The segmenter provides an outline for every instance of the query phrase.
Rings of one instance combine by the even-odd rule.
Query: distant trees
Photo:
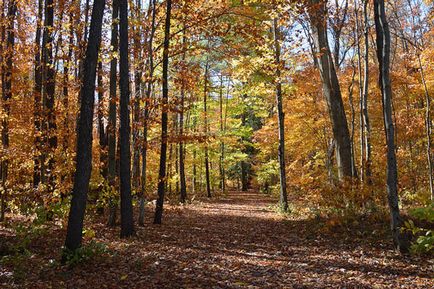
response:
[[[290,1],[198,1],[110,0],[111,15],[104,15],[105,1],[30,1],[0,0],[0,76],[1,91],[0,218],[19,212],[35,214],[41,210],[49,217],[61,217],[72,197],[65,246],[72,251],[80,246],[86,205],[88,194],[90,211],[102,212],[107,208],[107,225],[115,227],[119,210],[122,238],[135,234],[133,205],[137,202],[137,224],[145,226],[147,202],[157,199],[153,223],[162,223],[163,207],[165,201],[186,203],[200,196],[217,197],[234,189],[245,191],[256,189],[279,196],[283,210],[288,208],[288,192],[294,195],[301,191],[319,206],[364,210],[372,205],[386,205],[382,179],[387,179],[387,192],[395,243],[401,248],[405,247],[398,197],[408,206],[427,204],[428,191],[434,192],[432,156],[432,83],[433,76],[432,5],[421,1],[391,1],[389,5],[379,0],[337,1],[311,0],[294,3]],[[382,154],[383,133],[384,128],[388,154]],[[377,65],[380,64],[380,89],[376,89]],[[98,93],[98,108],[94,107],[96,85]],[[111,23],[111,27],[102,26],[102,21]]]

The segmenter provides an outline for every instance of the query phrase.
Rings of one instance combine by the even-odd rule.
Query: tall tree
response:
[[[187,198],[186,178],[185,173],[185,167],[184,144],[184,121],[185,99],[185,95],[186,85],[185,81],[184,76],[182,76],[181,85],[180,99],[179,120],[179,144],[178,148],[179,162],[179,169],[180,201],[181,203],[185,203]],[[184,22],[183,26],[182,50],[183,48],[182,57],[182,70],[186,69],[186,54],[187,46],[186,25]]]
[[[166,171],[167,146],[168,136],[167,130],[168,124],[168,103],[169,89],[168,84],[169,56],[170,34],[170,29],[172,2],[171,0],[166,0],[166,14],[163,49],[163,64],[162,87],[162,101],[161,136],[160,161],[160,164],[158,180],[158,196],[154,219],[154,224],[161,224],[162,218],[165,193]]]
[[[203,101],[204,123],[204,132],[206,140],[205,141],[205,159],[204,157],[205,165],[205,177],[206,185],[207,197],[210,198],[212,197],[211,193],[210,178],[209,152],[208,147],[208,116],[207,109],[208,87],[208,82],[209,64],[207,59],[205,66],[206,65],[205,69],[204,78],[204,92]]]
[[[384,0],[374,0],[374,11],[377,51],[377,57],[379,65],[379,85],[381,89],[383,110],[383,116],[387,150],[387,187],[388,201],[391,217],[391,226],[392,234],[395,246],[402,252],[408,251],[408,240],[401,230],[403,223],[400,213],[399,205],[398,186],[398,173],[395,146],[395,131],[392,116],[392,91],[390,79],[390,33],[385,10]]]
[[[98,106],[97,110],[98,128],[99,143],[100,151],[100,163],[101,167],[100,169],[101,175],[105,178],[107,178],[107,139],[106,132],[104,124],[104,93],[103,72],[102,61],[99,61],[98,64],[97,73],[98,95]]]
[[[76,166],[71,205],[68,221],[67,233],[65,243],[66,250],[74,251],[81,246],[83,223],[92,166],[92,138],[93,116],[95,97],[95,83],[99,49],[101,40],[102,22],[105,4],[105,0],[94,0],[89,37],[85,58],[83,62],[82,87],[80,91],[81,101],[80,111],[77,134],[77,143]]]
[[[148,140],[147,142],[148,134],[148,127],[149,109],[152,91],[153,84],[154,64],[154,57],[153,44],[155,32],[156,20],[156,0],[149,0],[149,9],[151,16],[151,26],[149,36],[148,47],[148,74],[147,85],[145,93],[145,105],[143,121],[143,133],[142,156],[142,161],[141,184],[141,192],[139,198],[139,215],[138,222],[140,226],[144,226],[145,199],[147,184],[147,158]]]
[[[327,0],[311,0],[311,4],[309,10],[311,25],[313,33],[316,51],[316,55],[323,87],[324,94],[326,99],[331,120],[336,149],[336,156],[338,168],[338,175],[341,180],[347,177],[353,177],[351,146],[350,136],[342,98],[340,86],[331,54],[328,42],[328,34],[326,17],[327,17]]]
[[[284,212],[288,211],[288,205],[286,183],[286,176],[285,153],[285,145],[284,122],[283,99],[282,95],[281,72],[281,49],[280,45],[281,39],[281,34],[280,29],[277,18],[273,19],[274,43],[274,47],[276,70],[276,96],[278,119],[278,135],[279,143],[278,152],[279,166],[280,188],[280,205]]]
[[[222,193],[224,193],[226,184],[225,175],[224,158],[225,160],[225,144],[222,136],[222,138],[220,141],[220,153],[219,162],[220,184],[220,188]],[[224,132],[223,109],[223,89],[224,85],[223,80],[223,74],[221,74],[220,79],[219,103],[219,110],[220,118],[219,116],[220,126],[220,132],[223,136]]]
[[[134,15],[137,20],[135,25],[133,27],[134,34],[133,35],[133,44],[134,66],[134,86],[133,115],[132,130],[133,128],[132,139],[133,156],[132,173],[133,189],[137,192],[140,188],[140,148],[139,133],[140,111],[140,102],[142,99],[142,79],[143,67],[141,39],[142,37],[140,24],[141,22],[141,0],[137,0],[134,7]]]
[[[15,18],[17,10],[17,4],[15,0],[10,0],[8,4],[8,9],[6,21],[6,43],[3,49],[2,54],[1,70],[3,114],[1,135],[2,149],[2,157],[0,163],[1,187],[2,190],[1,195],[0,221],[3,221],[5,217],[6,197],[8,190],[7,185],[9,161],[8,157],[9,143],[9,127],[10,103],[12,96],[13,59],[15,39]]]
[[[53,49],[54,39],[53,34],[54,26],[54,4],[53,0],[45,0],[44,15],[44,27],[42,39],[42,94],[43,122],[42,126],[43,132],[43,141],[47,148],[42,151],[42,173],[41,177],[42,181],[47,182],[49,191],[53,191],[55,186],[54,179],[54,153],[57,146],[56,125],[55,106],[55,71],[53,55]]]
[[[109,99],[109,112],[107,129],[108,147],[108,174],[107,178],[108,182],[112,192],[115,186],[116,174],[116,126],[117,106],[117,102],[116,98],[117,94],[117,67],[118,61],[115,55],[118,50],[118,25],[119,7],[118,0],[113,0],[112,5],[112,16],[111,39],[112,55],[110,63],[110,76]],[[114,200],[114,196],[110,196],[109,205],[109,217],[107,225],[110,226],[114,226],[116,221],[117,202]]]
[[[130,139],[130,115],[129,102],[130,94],[129,87],[128,34],[128,0],[119,0],[120,28],[119,40],[120,52],[120,121],[120,145],[120,182],[121,204],[121,237],[128,237],[134,234],[133,212],[131,190],[131,162]]]
[[[364,134],[365,140],[364,139],[366,163],[365,164],[365,170],[366,180],[369,185],[373,183],[371,178],[372,172],[372,160],[371,137],[371,128],[368,107],[369,80],[369,27],[370,27],[368,19],[368,0],[363,0],[363,6],[364,32],[363,30],[364,38],[364,69],[363,86],[362,109],[364,130]]]
[[[33,90],[34,104],[33,108],[34,110],[33,117],[34,115],[34,139],[35,145],[34,162],[33,185],[35,188],[38,187],[41,181],[41,160],[40,156],[41,150],[41,100],[42,80],[41,57],[41,42],[42,26],[41,28],[43,9],[43,0],[38,0],[38,12],[35,37],[34,65],[34,86]]]

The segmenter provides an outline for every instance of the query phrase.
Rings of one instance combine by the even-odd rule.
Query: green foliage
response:
[[[431,204],[430,206],[422,208],[416,208],[410,211],[410,215],[420,220],[422,220],[430,222],[434,222],[434,204]]]
[[[71,251],[67,249],[63,249],[63,260],[68,266],[73,267],[79,264],[97,257],[102,255],[108,253],[108,250],[105,244],[97,242],[92,240],[90,243],[75,250]]]
[[[279,172],[279,165],[277,160],[270,160],[269,162],[259,167],[257,174],[257,180],[262,192],[267,193],[271,193],[278,192],[279,188],[278,180]]]
[[[109,206],[110,204],[114,205],[118,205],[119,202],[118,193],[115,187],[108,184],[109,183],[105,181],[100,185],[100,189],[96,204],[97,209],[98,208],[105,208]]]
[[[410,249],[413,254],[429,254],[434,252],[434,232],[430,229],[426,229],[416,225],[413,221],[414,220],[410,220],[405,222],[404,230],[406,230],[412,233],[412,235],[416,237],[412,244]],[[421,221],[425,221],[431,223],[434,221],[434,204],[431,204],[430,206],[422,208],[417,208],[410,211],[410,215],[417,220]]]
[[[26,263],[28,259],[32,254],[29,247],[33,240],[45,234],[46,234],[46,227],[39,225],[35,225],[34,223],[29,225],[19,224],[13,228],[16,234],[16,238],[17,242],[13,244],[7,243],[1,244],[1,249],[0,255],[4,255],[0,260],[0,265],[8,265],[14,268],[13,274],[15,279],[24,279],[26,276]]]

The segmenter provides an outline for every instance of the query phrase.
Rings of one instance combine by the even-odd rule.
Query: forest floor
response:
[[[229,288],[434,288],[434,261],[427,257],[401,256],[393,251],[387,235],[387,224],[372,223],[368,224],[355,223],[352,227],[340,227],[324,230],[325,220],[296,218],[279,214],[272,209],[275,200],[258,193],[231,192],[227,196],[209,200],[196,201],[186,206],[166,206],[163,218],[163,225],[152,225],[152,210],[148,206],[146,226],[137,228],[137,236],[124,240],[118,239],[119,228],[106,228],[102,218],[86,225],[94,240],[107,246],[106,252],[71,268],[59,263],[60,249],[64,240],[65,230],[55,225],[49,226],[45,232],[32,239],[23,258],[0,263],[0,288]],[[0,227],[0,242],[13,243],[19,241],[10,228]]]

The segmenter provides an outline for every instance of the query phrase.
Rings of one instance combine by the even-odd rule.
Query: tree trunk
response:
[[[2,95],[3,109],[4,117],[3,115],[1,136],[2,142],[2,151],[4,156],[1,161],[0,165],[1,183],[2,189],[0,201],[1,201],[0,216],[0,221],[3,221],[5,217],[6,201],[6,196],[8,191],[7,184],[9,160],[8,158],[9,152],[9,127],[10,105],[12,97],[13,58],[15,39],[15,27],[14,23],[17,10],[17,4],[15,0],[10,0],[8,10],[6,21],[6,45],[5,45],[2,57],[4,63],[1,63],[2,67],[1,71],[2,75]]]
[[[105,0],[95,0],[93,7],[89,38],[83,68],[83,76],[82,85],[80,93],[81,98],[81,102],[77,140],[77,144],[76,167],[71,205],[69,216],[65,246],[67,250],[73,251],[81,246],[83,223],[92,166],[92,131],[94,104],[95,82],[99,48],[101,40],[102,21],[104,12]]]
[[[38,187],[41,181],[41,114],[41,102],[42,80],[41,55],[41,39],[42,27],[41,27],[43,8],[43,0],[38,0],[38,14],[35,41],[34,66],[34,86],[33,90],[34,104],[34,132],[35,152],[33,157],[34,161],[33,185],[34,189]]]
[[[212,197],[211,193],[210,180],[209,156],[208,147],[208,122],[207,109],[208,87],[208,72],[209,68],[208,61],[207,61],[205,69],[204,82],[204,96],[203,100],[204,110],[204,122],[205,144],[205,159],[204,157],[205,163],[205,171],[206,185],[207,197],[210,198]]]
[[[314,36],[319,68],[322,81],[324,94],[326,99],[332,124],[333,134],[335,140],[336,150],[336,156],[338,168],[338,174],[340,181],[348,177],[353,177],[353,170],[351,162],[351,144],[348,126],[343,104],[340,87],[328,44],[327,25],[325,18],[327,14],[326,1],[322,0],[311,0],[312,5],[309,11],[311,24]]]
[[[279,166],[280,188],[280,205],[283,211],[286,212],[288,211],[288,201],[287,197],[286,176],[285,151],[284,123],[283,99],[282,95],[281,74],[281,65],[280,53],[281,55],[280,46],[281,36],[280,29],[278,25],[278,20],[279,19],[275,18],[273,27],[274,33],[274,47],[275,53],[276,75],[276,99],[278,115],[278,135],[279,143],[278,152]]]
[[[73,48],[74,43],[73,26],[73,13],[70,9],[69,16],[69,33],[68,52],[66,56],[66,60],[64,60],[63,67],[63,106],[65,113],[63,124],[64,130],[64,136],[62,141],[63,145],[63,150],[65,154],[68,152],[69,144],[70,133],[69,126],[69,79],[70,67],[72,62]]]
[[[224,165],[225,157],[225,152],[224,133],[224,129],[223,113],[224,115],[223,108],[223,73],[220,77],[220,83],[219,102],[220,124],[220,135],[221,133],[220,148],[219,168],[220,176],[220,188],[222,193],[225,193],[225,187],[226,183],[225,178],[225,169]]]
[[[381,89],[383,109],[383,116],[386,139],[387,151],[387,188],[388,200],[391,217],[391,227],[394,244],[402,253],[408,251],[408,241],[404,233],[401,232],[402,220],[400,215],[398,189],[397,165],[395,147],[395,142],[394,125],[392,117],[392,92],[389,74],[390,56],[390,34],[385,11],[384,0],[374,0],[375,29],[376,31],[377,55],[379,66],[379,85]]]
[[[363,114],[363,86],[361,54],[359,31],[360,33],[359,24],[359,8],[358,1],[355,1],[354,7],[355,21],[355,26],[354,35],[356,40],[357,56],[358,73],[359,101],[359,108],[360,112],[359,117],[359,126],[360,134],[359,138],[360,142],[360,180],[363,184],[365,176],[365,130]]]
[[[354,144],[355,124],[355,110],[354,106],[353,89],[356,71],[355,67],[354,67],[352,75],[350,84],[348,88],[348,95],[351,114],[350,115],[350,121],[351,119],[350,126],[350,133],[351,153],[351,166],[353,170],[352,173],[353,175],[357,175],[357,173],[355,163],[355,155]]]
[[[433,175],[433,163],[431,149],[431,135],[432,131],[431,116],[430,107],[431,103],[431,99],[428,88],[426,83],[425,76],[419,53],[417,57],[420,70],[421,78],[424,89],[426,106],[425,119],[426,134],[427,142],[426,148],[427,154],[428,169],[429,179],[429,185],[430,189],[431,201],[434,201]]]
[[[149,7],[152,12],[151,29],[149,38],[148,51],[149,62],[148,64],[149,68],[149,72],[146,92],[145,97],[145,106],[143,124],[143,136],[142,155],[141,190],[141,194],[139,198],[139,215],[138,222],[140,226],[144,225],[145,204],[145,200],[147,185],[147,157],[148,141],[147,143],[148,131],[149,107],[150,103],[153,83],[154,66],[153,47],[153,41],[155,32],[156,6],[156,0],[149,0]]]
[[[104,124],[104,96],[103,75],[102,64],[101,60],[98,64],[98,74],[97,78],[98,88],[98,131],[99,138],[100,154],[100,173],[106,180],[107,176],[107,138],[105,129]]]
[[[134,95],[133,122],[133,142],[132,146],[133,150],[133,163],[132,170],[133,188],[137,193],[140,189],[140,152],[139,133],[140,111],[140,101],[142,98],[142,78],[143,66],[141,46],[141,37],[140,22],[138,24],[135,24],[134,31],[134,36],[133,40],[134,46],[134,58],[135,62],[134,73]],[[135,17],[140,21],[141,12],[141,1],[137,0],[135,11]]]
[[[115,186],[116,174],[116,128],[117,102],[116,98],[117,92],[117,57],[112,57],[110,64],[110,92],[108,126],[107,130],[108,138],[108,173],[107,180],[112,192]],[[112,7],[112,20],[111,41],[112,53],[116,53],[118,50],[118,21],[119,7],[118,0],[113,0]],[[110,196],[109,205],[109,218],[107,224],[109,226],[114,226],[116,222],[117,203],[114,199],[114,196]]]
[[[372,184],[371,174],[372,176],[371,168],[372,164],[371,141],[371,132],[369,115],[368,110],[368,102],[369,80],[369,33],[368,10],[368,0],[364,0],[363,10],[364,22],[364,66],[363,99],[363,115],[364,133],[365,141],[364,139],[366,160],[365,167],[365,171],[367,184],[370,185]]]
[[[168,103],[169,91],[168,84],[169,56],[171,11],[172,1],[168,0],[166,2],[166,14],[164,38],[163,53],[163,61],[162,84],[162,103],[161,138],[160,159],[160,163],[158,183],[158,196],[155,213],[154,220],[154,224],[161,224],[162,218],[165,193],[166,171],[167,145],[168,137],[167,133],[168,119]]]
[[[128,0],[119,0],[120,28],[119,40],[120,50],[120,127],[120,183],[121,205],[121,237],[128,237],[134,234],[133,212],[131,190],[131,162],[130,139],[130,116],[129,101],[130,97],[129,84],[128,41]]]
[[[56,125],[56,121],[54,108],[55,100],[55,72],[53,62],[53,44],[54,40],[53,35],[54,13],[54,4],[53,0],[45,0],[44,23],[44,27],[42,43],[42,94],[43,116],[43,142],[47,144],[48,150],[43,150],[42,161],[42,174],[41,178],[43,182],[47,182],[49,192],[54,191],[55,184],[54,177],[54,153],[57,146]]]
[[[180,202],[185,204],[187,197],[186,181],[185,170],[185,165],[184,160],[185,162],[184,149],[184,114],[185,106],[184,108],[185,94],[185,80],[182,75],[180,107],[179,114],[179,145],[178,149],[179,161],[179,175],[180,181],[179,179],[180,191]],[[187,42],[186,31],[186,26],[184,22],[182,44],[183,48],[182,61],[183,68],[185,69],[186,65],[186,51],[187,47],[186,46]]]

